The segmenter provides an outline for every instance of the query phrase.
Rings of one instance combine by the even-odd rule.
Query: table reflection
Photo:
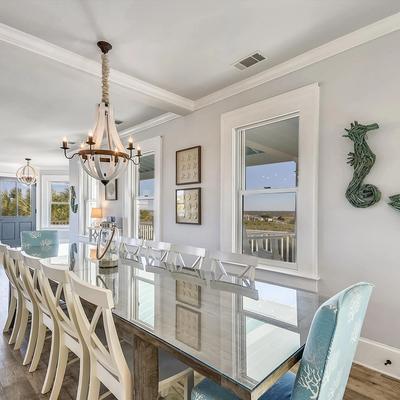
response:
[[[42,262],[53,265],[65,265],[86,282],[112,290],[115,306],[114,313],[125,320],[151,333],[159,339],[247,388],[252,389],[265,379],[290,357],[301,351],[306,339],[312,317],[319,303],[318,295],[297,289],[284,287],[273,283],[256,280],[252,272],[244,274],[236,270],[218,270],[205,262],[201,270],[185,268],[164,262],[159,259],[140,255],[123,253],[116,268],[101,268],[95,256],[95,246],[87,243],[77,243],[72,245],[62,244]]]

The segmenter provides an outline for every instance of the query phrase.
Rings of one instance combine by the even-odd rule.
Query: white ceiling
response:
[[[269,68],[317,46],[400,11],[400,0],[201,0],[148,0],[144,1],[122,0],[12,0],[0,2],[0,22],[98,62],[99,56],[95,43],[102,38],[114,44],[109,59],[113,68],[190,99],[196,99]],[[2,122],[0,130],[2,141],[2,154],[0,162],[12,162],[30,155],[37,164],[44,167],[66,165],[58,150],[59,140],[65,134],[74,139],[91,127],[94,117],[94,106],[99,100],[99,78],[11,45],[0,43],[0,115]],[[112,84],[111,95],[117,118],[124,121],[122,128],[145,121],[166,112],[139,100],[132,90]],[[231,64],[255,51],[259,51],[269,59],[245,71],[236,70]]]
[[[144,1],[122,0],[21,0],[17,1],[2,1],[0,7],[0,21],[82,55],[98,60],[98,53],[95,44],[98,39],[106,39],[114,45],[111,62],[114,68],[189,98],[196,99],[345,34],[400,11],[400,0],[265,0],[148,0]],[[248,55],[255,50],[260,51],[270,59],[246,71],[239,71],[231,67],[232,63]]]
[[[98,78],[78,71],[16,47],[0,42],[0,109],[1,163],[23,162],[24,157],[32,157],[32,163],[44,168],[56,166],[65,167],[68,162],[62,157],[60,148],[62,136],[67,136],[69,140],[80,141],[95,122],[95,106],[100,100],[100,86]],[[124,121],[121,127],[131,126],[159,115],[164,112],[136,102],[135,93],[112,84],[111,89],[111,97],[115,111],[115,118]]]

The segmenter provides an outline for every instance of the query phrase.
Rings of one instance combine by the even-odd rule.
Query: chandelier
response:
[[[102,61],[102,97],[101,102],[97,107],[97,117],[93,130],[89,132],[86,144],[82,143],[80,150],[70,156],[66,153],[69,150],[67,138],[64,137],[61,149],[64,149],[64,154],[67,159],[71,159],[76,156],[79,156],[83,169],[91,176],[100,181],[105,185],[111,180],[119,176],[131,160],[136,165],[140,165],[141,151],[138,146],[135,154],[133,153],[135,149],[132,138],[129,138],[128,147],[124,149],[117,131],[113,114],[113,110],[109,102],[109,66],[107,53],[112,49],[111,44],[100,40],[97,44],[102,53],[101,57]]]
[[[17,180],[21,183],[30,186],[36,183],[37,181],[38,176],[36,171],[34,167],[30,165],[31,158],[26,158],[25,159],[27,163],[19,168],[16,173]]]

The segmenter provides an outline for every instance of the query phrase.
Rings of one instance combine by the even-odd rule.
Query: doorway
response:
[[[16,178],[4,177],[0,177],[0,238],[1,242],[10,246],[15,247],[20,246],[20,233],[23,231],[31,231],[36,229],[36,185],[29,186],[19,183]]]

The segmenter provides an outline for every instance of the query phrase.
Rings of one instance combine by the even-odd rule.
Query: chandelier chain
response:
[[[109,62],[107,54],[103,54],[101,55],[102,61],[102,102],[103,102],[108,105],[109,103],[109,74],[110,70],[109,66]]]

